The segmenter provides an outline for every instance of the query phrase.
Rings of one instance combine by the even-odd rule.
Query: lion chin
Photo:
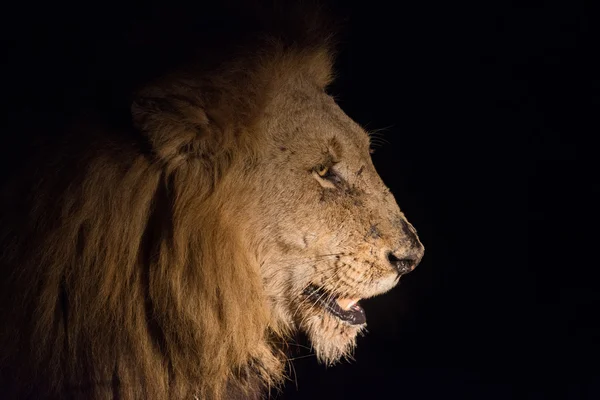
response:
[[[353,325],[340,320],[336,317],[328,313],[322,313],[307,317],[303,323],[302,329],[306,332],[313,346],[316,355],[319,361],[327,365],[332,365],[338,362],[342,358],[350,356],[356,344],[356,338],[359,333],[365,329],[366,324],[361,324]]]

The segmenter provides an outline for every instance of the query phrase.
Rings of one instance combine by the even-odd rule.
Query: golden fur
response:
[[[422,255],[422,246],[370,163],[368,135],[339,109],[323,89],[331,80],[332,54],[327,40],[290,43],[276,36],[258,36],[251,46],[247,43],[212,64],[193,62],[145,85],[137,93],[131,109],[136,132],[117,128],[91,114],[73,124],[65,140],[53,147],[44,147],[28,175],[20,175],[4,192],[1,236],[2,256],[1,316],[4,326],[0,343],[3,390],[18,397],[160,399],[255,397],[282,380],[285,362],[284,343],[289,334],[299,329],[307,333],[320,360],[330,363],[349,353],[363,325],[348,325],[302,297],[306,287],[313,283],[340,297],[369,297],[391,289],[400,278],[386,260],[387,253]],[[313,172],[321,164],[335,169],[344,182],[333,185]]]

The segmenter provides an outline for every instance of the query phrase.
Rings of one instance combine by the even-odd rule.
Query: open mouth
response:
[[[325,309],[339,319],[352,325],[360,325],[366,323],[366,316],[363,308],[358,304],[359,298],[337,298],[322,288],[318,287],[314,285],[310,285],[303,293],[316,304]]]

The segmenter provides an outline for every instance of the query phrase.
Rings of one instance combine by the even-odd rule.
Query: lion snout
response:
[[[395,240],[399,245],[393,249],[385,249],[383,255],[388,264],[401,276],[414,270],[420,262],[424,254],[424,247],[420,241],[414,228],[406,220],[401,219],[399,223],[400,229],[400,237]]]

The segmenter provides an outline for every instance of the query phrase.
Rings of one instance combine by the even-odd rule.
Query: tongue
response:
[[[360,299],[361,298],[341,298],[343,299],[338,299],[336,300],[339,306],[344,310],[350,310],[352,306],[356,304]]]

